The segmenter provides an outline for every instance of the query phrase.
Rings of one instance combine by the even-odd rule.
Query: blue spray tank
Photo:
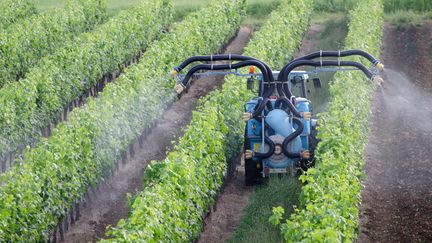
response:
[[[284,138],[291,134],[295,131],[292,120],[292,117],[289,116],[288,113],[283,110],[279,109],[275,109],[270,111],[266,117],[265,121],[271,128],[275,134],[269,137],[275,142],[276,146],[282,146]],[[288,166],[292,166],[295,162],[294,160],[283,155],[281,147],[279,151],[275,152],[275,155],[271,157],[264,160],[264,166],[272,169],[276,169],[287,168]],[[293,153],[300,153],[304,149],[300,137],[296,137],[289,145],[287,149]]]

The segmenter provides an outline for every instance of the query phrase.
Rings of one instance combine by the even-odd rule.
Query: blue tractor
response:
[[[195,56],[188,59],[174,69],[172,74],[179,78],[175,88],[180,95],[187,88],[193,76],[217,74],[232,74],[246,77],[247,88],[257,92],[257,97],[247,102],[244,106],[242,118],[246,123],[245,127],[243,155],[245,171],[245,181],[247,185],[252,185],[273,174],[295,174],[300,170],[306,170],[314,164],[314,153],[317,143],[316,132],[317,120],[313,118],[311,103],[308,99],[307,83],[309,79],[309,73],[317,74],[321,72],[347,70],[360,70],[370,79],[381,85],[382,80],[378,75],[380,70],[384,68],[383,64],[366,52],[359,50],[350,50],[346,51],[323,51],[315,52],[291,61],[278,72],[272,71],[267,64],[254,58],[240,55],[229,54],[201,56]],[[361,56],[370,61],[373,67],[369,69],[359,62],[340,60],[348,56]],[[189,65],[196,62],[205,62],[194,66],[184,75],[179,73]],[[293,71],[300,66],[310,66],[316,69],[312,71]],[[237,70],[244,67],[249,67],[249,74],[242,74]],[[312,81],[316,87],[320,87],[320,80],[316,78]],[[293,89],[299,89],[298,96],[293,95]],[[221,61],[229,62],[221,65]],[[254,71],[259,68],[259,72]]]

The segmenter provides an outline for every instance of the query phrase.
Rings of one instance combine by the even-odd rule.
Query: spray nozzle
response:
[[[379,86],[382,86],[382,83],[384,83],[384,80],[379,76],[377,75],[372,78],[372,79],[375,84]]]
[[[375,67],[379,69],[377,70],[384,71],[385,66],[384,65],[383,63],[379,62],[374,66],[377,66]]]
[[[309,150],[304,150],[300,152],[300,155],[302,159],[309,159],[311,158],[311,154]]]
[[[177,84],[176,83],[175,90],[178,94],[180,94],[184,91],[186,87],[181,83],[177,83],[179,84]]]
[[[178,76],[179,72],[175,69],[174,69],[171,71],[171,75],[175,77]]]

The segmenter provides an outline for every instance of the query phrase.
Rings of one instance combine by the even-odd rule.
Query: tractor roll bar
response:
[[[197,65],[190,69],[184,78],[179,84],[183,86],[183,88],[186,88],[191,78],[194,73],[200,70],[222,70],[237,69],[242,67],[251,66],[255,66],[260,69],[260,70],[263,75],[263,80],[261,81],[260,90],[260,95],[262,94],[263,90],[262,88],[265,82],[270,82],[272,74],[267,73],[267,69],[263,63],[256,60],[248,60],[246,61],[240,62],[232,64],[201,64]]]

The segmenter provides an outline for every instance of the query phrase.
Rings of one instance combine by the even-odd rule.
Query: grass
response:
[[[419,12],[412,10],[398,10],[393,12],[385,14],[385,19],[386,21],[396,25],[403,24],[407,24],[409,23],[414,24],[419,23],[425,20],[431,20],[432,18],[432,11],[420,12]]]
[[[279,228],[269,223],[269,218],[272,214],[273,207],[282,206],[285,210],[285,217],[288,217],[293,211],[293,205],[297,205],[299,196],[301,189],[300,183],[296,177],[285,176],[280,179],[276,176],[271,178],[270,178],[267,184],[257,187],[254,194],[251,195],[249,202],[245,209],[245,215],[229,242],[235,243],[246,242],[284,242]]]
[[[385,5],[384,3],[385,8],[385,12],[388,13],[395,12],[403,10],[412,10],[418,12],[428,12],[432,11],[432,1],[430,0],[385,0]]]
[[[359,0],[315,0],[315,9],[313,9],[317,12],[327,12],[331,13],[340,12],[345,12],[353,8],[353,7],[357,2]]]

